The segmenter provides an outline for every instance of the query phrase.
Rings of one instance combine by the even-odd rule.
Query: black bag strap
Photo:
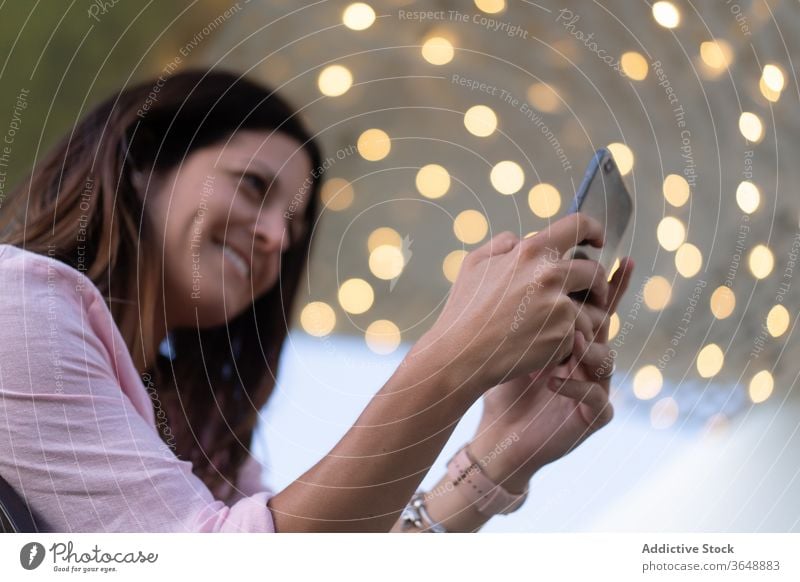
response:
[[[32,510],[10,485],[7,481],[0,477],[0,532],[5,533],[38,533],[44,530],[42,520],[38,519]]]

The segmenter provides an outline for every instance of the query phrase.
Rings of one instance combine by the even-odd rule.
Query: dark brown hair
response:
[[[239,129],[278,131],[296,139],[310,158],[313,169],[321,166],[321,152],[291,106],[272,90],[234,74],[216,71],[186,71],[121,90],[90,111],[11,194],[13,203],[0,218],[1,241],[56,258],[85,273],[102,292],[140,372],[148,376],[158,395],[154,400],[173,412],[160,433],[180,457],[193,463],[193,470],[213,491],[226,483],[234,484],[241,465],[247,458],[259,412],[272,390],[294,298],[309,251],[311,228],[283,254],[279,282],[242,314],[217,328],[174,330],[170,335],[170,355],[160,354],[152,323],[161,284],[160,254],[145,212],[145,194],[132,173],[136,170],[156,176],[177,166],[193,150],[220,142]],[[305,215],[293,218],[312,226],[316,213],[319,183],[314,179]]]

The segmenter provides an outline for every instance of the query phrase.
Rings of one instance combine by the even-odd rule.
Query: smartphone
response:
[[[621,174],[609,150],[604,147],[596,152],[588,166],[582,182],[576,192],[568,212],[572,213],[580,211],[599,221],[603,228],[605,245],[599,249],[586,244],[579,245],[567,253],[566,258],[582,258],[598,261],[609,275],[616,260],[620,258],[619,248],[633,213],[633,201],[626,187]]]

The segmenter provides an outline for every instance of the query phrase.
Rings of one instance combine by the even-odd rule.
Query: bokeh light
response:
[[[372,322],[367,328],[365,332],[365,341],[370,350],[378,354],[385,355],[393,353],[401,343],[401,334],[397,325],[389,320],[383,319]]]
[[[733,313],[736,304],[735,293],[728,287],[723,285],[718,287],[712,294],[710,300],[710,309],[713,315],[718,319],[724,319],[728,317]]]
[[[454,48],[451,42],[445,38],[440,36],[433,36],[425,41],[421,50],[423,58],[432,65],[443,65],[448,63],[454,58]]]
[[[764,134],[763,124],[760,118],[755,114],[751,112],[744,112],[740,115],[739,122],[739,129],[741,133],[748,141],[756,143],[760,142]]]
[[[505,9],[505,0],[475,0],[476,7],[484,12],[492,14],[499,13]]]
[[[636,397],[642,400],[649,400],[658,395],[662,388],[663,384],[663,377],[659,369],[654,365],[645,365],[636,372],[633,381],[633,391]]]
[[[457,215],[454,221],[453,228],[456,238],[466,244],[473,244],[479,242],[484,239],[488,231],[488,222],[482,213],[473,209],[463,211]]]
[[[493,167],[490,173],[490,181],[493,187],[501,194],[510,195],[519,191],[522,187],[524,183],[525,177],[523,170],[515,161],[506,160],[498,163]]]
[[[748,387],[748,395],[753,403],[761,403],[767,400],[773,392],[774,386],[774,379],[771,373],[767,370],[762,370],[752,377]]]
[[[762,95],[769,101],[773,103],[779,101],[781,96],[781,92],[774,91],[767,85],[762,77],[759,81],[759,89]]]
[[[443,262],[442,269],[444,275],[447,280],[452,283],[456,280],[464,259],[468,253],[464,250],[456,250],[449,253],[445,258]]]
[[[365,280],[358,278],[353,278],[345,281],[340,287],[338,293],[338,300],[343,309],[349,313],[354,314],[360,314],[369,310],[373,303],[374,299],[374,292],[370,284]]]
[[[783,305],[777,304],[771,308],[767,316],[767,320],[766,324],[769,332],[772,337],[780,337],[788,330],[791,319],[789,312]]]
[[[365,3],[359,1],[348,6],[343,13],[342,20],[344,25],[353,30],[359,31],[367,29],[374,23],[376,16],[372,7]]]
[[[619,331],[620,327],[620,319],[617,313],[613,313],[609,318],[608,339],[611,340],[616,336]]]
[[[651,276],[648,280],[643,289],[643,294],[645,303],[648,308],[655,311],[661,310],[667,306],[671,298],[672,290],[670,282],[665,278],[661,276]]]
[[[427,198],[434,199],[440,198],[446,194],[450,187],[451,181],[449,173],[443,166],[436,164],[428,164],[420,169],[417,174],[415,181],[416,187],[420,194]]]
[[[652,7],[652,13],[654,18],[658,24],[666,28],[671,29],[676,28],[680,23],[680,13],[677,8],[672,2],[666,1],[656,1]]]
[[[352,75],[349,69],[341,65],[331,65],[322,70],[318,78],[318,87],[322,94],[332,97],[340,96],[348,91],[352,85],[353,79]]]
[[[620,259],[616,258],[613,263],[611,268],[607,276],[607,280],[610,282],[613,277],[615,272],[619,267],[621,263]]]
[[[634,155],[631,149],[626,144],[615,142],[607,146],[613,157],[621,174],[626,175],[630,173],[634,165]]]
[[[700,47],[700,55],[703,62],[715,72],[719,73],[726,69],[733,61],[733,50],[729,43],[723,39],[715,39],[717,40],[703,42]]]
[[[464,118],[464,124],[467,130],[472,134],[479,137],[486,137],[492,134],[497,129],[497,117],[494,111],[490,107],[483,105],[475,105],[466,111]]]
[[[382,130],[373,128],[367,130],[360,135],[357,142],[357,147],[360,154],[363,158],[369,161],[378,161],[386,157],[389,153],[391,149],[391,141],[387,133]]]
[[[560,110],[562,105],[561,99],[557,91],[550,85],[546,83],[540,82],[532,85],[528,88],[527,95],[528,100],[533,107],[545,113],[554,113]]]
[[[300,324],[304,331],[310,335],[317,337],[322,337],[331,333],[335,326],[336,322],[336,317],[333,308],[325,302],[315,301],[307,304],[300,313]]]
[[[657,228],[657,238],[660,244],[665,250],[674,251],[680,247],[684,243],[686,236],[686,231],[682,222],[678,219],[668,215],[661,220]]]
[[[630,51],[623,54],[620,59],[620,63],[623,71],[630,78],[637,81],[644,80],[647,76],[649,68],[647,61],[641,54],[635,51]]]
[[[400,248],[396,246],[388,244],[377,246],[370,254],[369,259],[369,270],[378,278],[386,280],[390,280],[400,275],[404,267],[404,258]]]
[[[759,206],[760,202],[760,192],[756,185],[749,181],[742,181],[737,188],[736,193],[736,197],[737,203],[741,210],[748,214],[755,212]]]
[[[724,363],[724,354],[722,350],[717,344],[711,343],[702,348],[698,354],[696,362],[696,368],[701,377],[706,378],[710,378],[718,374],[722,368]]]
[[[530,191],[528,197],[528,203],[530,208],[535,215],[542,218],[548,218],[553,216],[559,211],[561,204],[561,199],[559,191],[553,185],[546,183],[541,183],[533,187]]]
[[[680,275],[686,278],[694,277],[701,269],[703,260],[702,253],[698,247],[690,243],[683,243],[677,250],[675,256],[675,262],[676,268]]]
[[[650,413],[650,418],[651,424],[655,429],[662,430],[669,428],[676,422],[679,414],[679,407],[676,401],[671,397],[666,397],[657,401],[652,407]]]
[[[763,279],[770,275],[774,266],[774,257],[772,252],[766,245],[760,244],[754,247],[751,251],[748,258],[748,265],[751,272],[756,279]]]
[[[331,178],[324,183],[321,188],[320,195],[322,201],[326,208],[335,211],[339,211],[347,209],[352,204],[354,197],[354,192],[352,186],[348,181],[341,178]]]
[[[367,243],[368,249],[370,253],[375,250],[378,246],[385,245],[391,245],[400,248],[402,244],[402,238],[397,231],[389,227],[380,227],[376,229],[369,235]]]
[[[690,194],[690,186],[683,176],[676,174],[671,174],[665,177],[662,190],[665,198],[670,205],[677,207],[681,207],[688,201]]]
[[[785,85],[785,77],[782,69],[778,65],[772,64],[766,64],[762,72],[762,78],[766,86],[771,90],[778,93],[782,91]]]

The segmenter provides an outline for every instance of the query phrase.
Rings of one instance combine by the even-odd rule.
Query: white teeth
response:
[[[241,274],[245,278],[249,277],[249,269],[247,261],[243,258],[235,251],[227,245],[222,245],[223,252]]]

